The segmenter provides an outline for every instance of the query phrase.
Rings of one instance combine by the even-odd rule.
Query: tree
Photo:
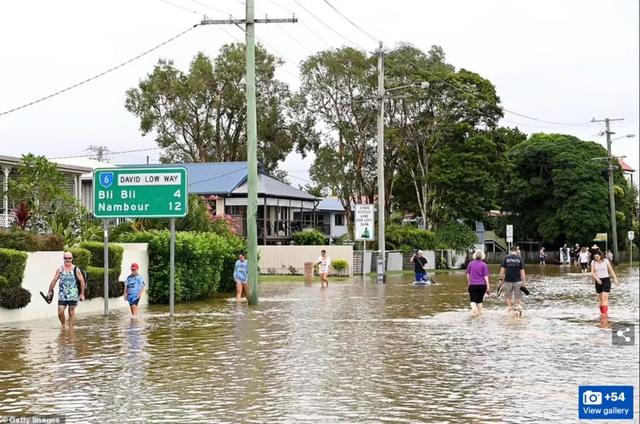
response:
[[[404,185],[401,191],[408,195],[407,183],[413,187],[413,195],[409,197],[428,228],[435,228],[460,215],[470,218],[478,217],[480,209],[491,201],[481,194],[474,200],[482,200],[482,204],[475,206],[473,211],[458,209],[461,205],[453,196],[452,189],[461,189],[460,178],[469,176],[471,172],[462,173],[470,164],[467,160],[480,158],[481,162],[487,162],[488,157],[495,157],[498,149],[489,138],[477,135],[482,133],[486,134],[496,127],[502,112],[498,105],[499,99],[492,84],[477,74],[463,69],[456,71],[454,67],[445,62],[445,55],[441,48],[435,46],[426,54],[409,45],[403,45],[389,54],[387,86],[400,86],[414,84],[413,88],[404,89],[402,95],[390,100],[387,126],[389,130],[385,133],[390,153],[385,152],[387,165],[399,170]],[[418,82],[428,82],[428,90],[415,86]],[[480,179],[486,182],[489,170],[483,170]],[[450,167],[456,168],[457,173],[452,173]],[[459,195],[464,197],[468,189]]]
[[[65,191],[65,177],[57,168],[56,164],[48,161],[44,156],[36,156],[32,154],[22,155],[22,163],[18,171],[18,177],[9,181],[8,196],[18,207],[16,211],[21,218],[20,224],[23,228],[28,228],[42,232],[49,232],[54,231],[61,234],[77,231],[81,208],[72,195]]]
[[[324,142],[321,147],[318,142],[307,144],[303,148],[316,151],[316,159],[310,170],[310,176],[321,187],[330,189],[340,200],[344,209],[348,226],[353,222],[351,204],[361,203],[363,198],[373,203],[376,190],[375,169],[375,145],[376,123],[375,90],[375,61],[363,52],[348,47],[340,49],[323,51],[309,57],[301,64],[301,88],[296,100],[297,110],[304,122],[323,124],[320,136]]]
[[[186,74],[175,68],[171,60],[160,60],[152,72],[134,88],[127,91],[125,108],[140,119],[140,130],[144,136],[153,130],[157,133],[156,142],[164,150],[160,160],[164,162],[201,162],[246,160],[246,106],[245,61],[244,44],[237,43],[224,45],[213,62],[202,53],[197,53]],[[299,141],[306,146],[307,128],[292,117],[290,111],[291,96],[287,85],[275,79],[274,70],[282,64],[281,60],[268,53],[263,47],[256,46],[256,74],[258,141],[259,159],[267,171],[275,171],[278,161],[283,160]]]
[[[610,225],[606,160],[600,160],[608,155],[605,148],[594,142],[583,141],[568,134],[532,134],[528,140],[513,147],[508,153],[510,164],[502,196],[503,209],[511,213],[509,220],[521,236],[550,244],[560,245],[566,242],[590,243],[597,232],[608,232]],[[628,193],[633,190],[618,167],[614,173],[618,234],[624,234],[631,228],[633,215],[633,196]]]

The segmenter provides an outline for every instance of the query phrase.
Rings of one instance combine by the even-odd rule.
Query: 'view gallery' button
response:
[[[611,420],[615,419],[628,420],[632,420],[634,416],[634,390],[633,386],[579,386],[578,401],[579,415],[579,419],[604,419]]]

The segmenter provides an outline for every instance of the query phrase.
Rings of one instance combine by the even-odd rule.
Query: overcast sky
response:
[[[309,55],[325,48],[350,45],[373,52],[378,38],[389,48],[400,42],[409,42],[426,52],[434,43],[443,47],[449,63],[478,73],[495,84],[504,108],[542,121],[507,114],[501,124],[518,127],[525,132],[561,132],[604,144],[603,125],[587,123],[593,118],[625,118],[611,124],[616,136],[639,133],[639,19],[638,0],[516,0],[452,0],[442,1],[412,0],[328,0],[331,4],[374,38],[372,39],[343,19],[323,0],[256,0],[257,17],[290,17],[294,12],[300,23],[258,25],[257,36],[271,52],[287,61],[277,76],[297,89],[298,64]],[[20,0],[0,3],[0,113],[77,83],[131,58],[198,23],[203,15],[217,19],[244,16],[244,6],[241,0],[149,0],[71,1]],[[200,26],[150,54],[100,78],[51,99],[0,117],[0,155],[18,156],[30,152],[51,157],[87,154],[88,145],[103,145],[113,152],[156,147],[153,136],[141,137],[138,120],[124,108],[125,91],[134,86],[151,71],[159,58],[173,59],[184,71],[198,50],[214,57],[222,44],[244,40],[244,33],[234,26]],[[627,156],[626,161],[638,170],[638,138],[614,141],[613,154]],[[290,159],[281,167],[290,172],[294,186],[304,182],[310,162]],[[147,155],[156,163],[159,151],[112,154],[112,163],[144,163]],[[540,121],[560,122],[570,125],[556,125]]]

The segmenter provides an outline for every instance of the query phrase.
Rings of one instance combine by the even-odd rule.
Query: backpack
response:
[[[75,277],[78,290],[78,294],[82,292],[81,287],[81,283],[77,276],[77,272],[75,271],[79,270],[84,280],[84,286],[85,298],[87,294],[87,284],[88,286],[87,272],[83,269],[79,268],[76,266],[74,266],[74,277]]]

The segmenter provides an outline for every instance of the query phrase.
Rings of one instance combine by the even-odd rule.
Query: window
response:
[[[337,226],[344,226],[344,214],[335,214],[334,217],[335,217],[334,221],[334,225]]]
[[[233,205],[235,206],[227,206],[225,207],[226,211],[226,214],[231,215],[238,216],[242,216],[244,213],[245,206],[237,206]]]

